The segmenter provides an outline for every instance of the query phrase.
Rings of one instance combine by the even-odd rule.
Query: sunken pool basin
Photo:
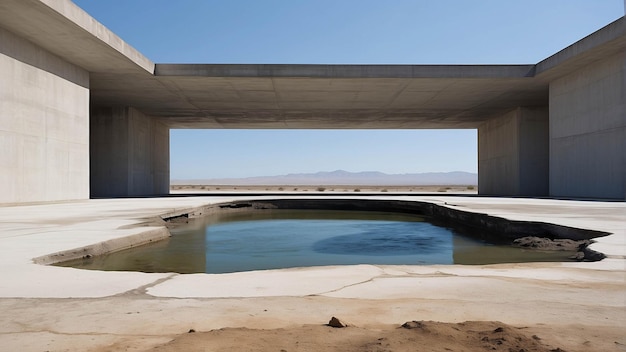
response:
[[[520,231],[523,226],[515,222],[504,227],[498,218],[485,222],[485,218],[464,222],[474,226],[466,226],[454,211],[447,215],[431,205],[425,207],[407,202],[305,201],[257,202],[232,203],[211,207],[170,219],[171,237],[165,240],[112,253],[60,263],[56,265],[95,270],[194,273],[221,273],[314,266],[363,264],[386,265],[477,264],[530,262],[569,261],[576,251],[538,251],[511,246],[511,231]],[[565,232],[554,225],[531,223],[525,228],[530,235],[542,231]],[[589,233],[578,234],[572,237],[591,237]],[[506,234],[499,234],[493,230],[503,230]]]

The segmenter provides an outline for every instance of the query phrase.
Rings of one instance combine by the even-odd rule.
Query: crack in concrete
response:
[[[402,278],[413,277],[411,278],[420,277],[437,277],[437,276],[413,274],[407,273],[407,276],[401,275],[392,275],[384,274],[375,276],[367,280],[362,281],[346,285],[332,290],[311,294],[306,296],[319,296],[331,293],[335,293],[347,288],[353,287],[367,283],[373,282],[378,279],[395,278]]]
[[[333,290],[317,293],[307,295],[308,297],[317,296],[321,296],[326,294],[333,293],[340,291],[347,288],[357,286],[366,283],[371,282],[377,278],[381,277],[380,276],[376,276],[371,278],[370,279],[359,282],[346,285],[343,286]]]
[[[158,279],[152,282],[147,284],[125,292],[111,296],[114,297],[118,297],[131,296],[135,297],[140,296],[144,296],[147,298],[158,298],[147,293],[148,289],[154,287],[175,277],[181,275],[177,273],[172,273],[166,277]]]
[[[311,297],[316,296],[322,296],[331,293],[335,293],[348,288],[372,282],[378,279],[408,278],[427,278],[450,277],[458,277],[458,275],[450,273],[446,273],[438,271],[434,273],[422,274],[417,273],[413,273],[403,270],[397,270],[404,273],[407,275],[397,275],[389,274],[382,269],[383,273],[370,278],[370,279],[350,284],[332,290],[306,295]]]

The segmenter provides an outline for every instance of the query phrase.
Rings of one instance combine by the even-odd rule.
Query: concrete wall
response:
[[[574,73],[551,82],[550,87],[550,195],[554,196],[626,199],[626,53],[621,53],[580,69]]]
[[[80,199],[89,198],[89,73],[14,35],[0,27],[0,204]]]
[[[91,119],[91,197],[102,197],[156,195],[169,193],[169,128],[158,120],[147,116],[132,108],[126,107],[92,108]]]
[[[548,196],[548,112],[547,108],[518,108],[503,115],[490,120],[479,127],[478,132],[478,139],[479,193],[485,195],[514,196]]]

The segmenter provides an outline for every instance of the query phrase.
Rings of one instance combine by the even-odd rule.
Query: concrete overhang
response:
[[[76,65],[90,72],[114,72],[118,74],[131,73],[140,73],[153,74],[155,64],[148,59],[76,5],[71,0],[1,0],[0,5],[0,26],[71,63]]]
[[[536,64],[535,78],[545,81],[550,81],[576,71],[597,61],[605,59],[613,55],[626,51],[626,23],[625,16],[611,23],[599,30],[591,34]]]
[[[518,106],[545,106],[548,102],[548,85],[532,79],[534,65],[276,65],[156,64],[154,76],[127,75],[123,77],[109,73],[94,73],[91,80],[92,102],[94,106],[131,105],[148,115],[162,118],[171,128],[298,128],[373,129],[422,128],[475,128],[487,119]]]
[[[133,106],[148,115],[160,118],[173,128],[475,128],[488,119],[519,106],[547,106],[550,81],[607,56],[625,50],[626,41],[624,17],[537,64],[523,65],[282,65],[154,64],[69,0],[3,0],[0,4],[0,26],[90,72],[91,106]]]
[[[154,78],[164,88],[145,97],[133,97],[133,91],[142,87],[133,87],[131,82],[107,81],[107,85],[100,86],[101,81],[92,81],[94,99],[105,105],[119,104],[136,106],[146,114],[163,118],[171,127],[178,128],[448,128],[474,128],[491,116],[515,106],[547,104],[547,86],[531,79],[533,65],[507,66],[424,66],[384,65],[156,65]],[[116,84],[115,90],[110,89],[112,84]]]

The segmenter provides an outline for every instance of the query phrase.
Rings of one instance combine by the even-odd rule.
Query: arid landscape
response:
[[[299,193],[303,192],[328,193],[379,193],[383,192],[400,193],[477,193],[477,174],[465,172],[447,172],[400,174],[386,174],[378,171],[356,172],[350,172],[342,170],[337,170],[329,172],[305,173],[241,178],[182,180],[171,180],[171,191],[175,193],[239,193],[243,192],[252,193]]]
[[[295,192],[328,193],[414,193],[461,193],[468,194],[477,193],[477,186],[471,185],[426,185],[404,186],[383,186],[361,185],[253,185],[223,185],[177,184],[170,187],[171,193],[269,193],[291,193]]]

